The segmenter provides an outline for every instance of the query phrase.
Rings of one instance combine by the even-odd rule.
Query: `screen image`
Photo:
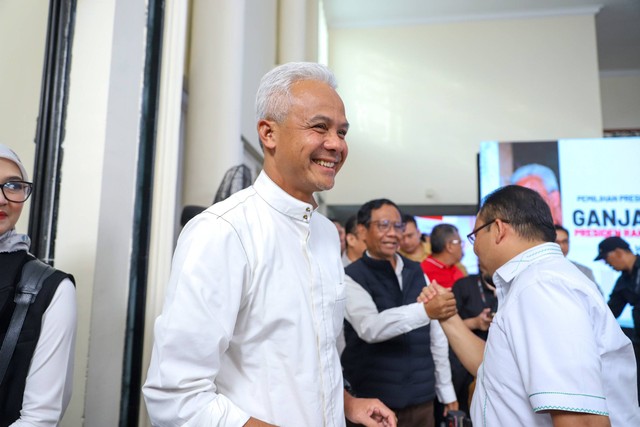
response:
[[[602,261],[593,261],[598,253],[598,244],[606,237],[619,236],[628,242],[634,255],[640,254],[640,137],[635,137],[621,138],[573,139],[535,142],[506,142],[488,141],[481,144],[479,160],[479,182],[481,199],[497,188],[511,184],[523,185],[538,191],[550,207],[554,221],[568,230],[570,246],[567,258],[591,268],[597,283],[607,301],[619,274]],[[619,324],[626,328],[633,328],[630,306],[627,306],[618,319]]]
[[[464,255],[461,261],[469,274],[478,274],[478,263],[477,258],[473,252],[473,248],[466,238],[466,235],[472,231],[475,223],[475,216],[469,215],[445,215],[443,216],[414,216],[417,226],[421,233],[430,234],[433,227],[444,223],[453,225],[457,228],[464,246],[463,251]]]

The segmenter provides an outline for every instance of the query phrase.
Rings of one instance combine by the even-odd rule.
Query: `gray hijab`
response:
[[[15,231],[15,229],[11,229],[0,236],[0,253],[5,252],[14,252],[22,250],[28,251],[30,244],[30,238],[25,234],[20,234]],[[24,181],[28,181],[28,176],[24,166],[15,152],[8,147],[0,143],[0,157],[11,161],[17,165]]]

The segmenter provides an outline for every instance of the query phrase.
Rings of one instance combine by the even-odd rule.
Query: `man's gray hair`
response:
[[[326,66],[321,64],[308,62],[291,62],[279,66],[273,69],[262,77],[256,96],[256,118],[258,121],[264,119],[273,120],[279,123],[283,121],[288,113],[291,103],[291,86],[298,81],[314,80],[324,82],[334,89],[338,86],[334,73]]]

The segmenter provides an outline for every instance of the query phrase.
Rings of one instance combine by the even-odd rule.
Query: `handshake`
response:
[[[417,299],[417,301],[424,304],[425,311],[430,319],[441,320],[445,320],[457,314],[456,300],[452,291],[443,287],[434,281],[431,281],[429,285],[423,288]]]

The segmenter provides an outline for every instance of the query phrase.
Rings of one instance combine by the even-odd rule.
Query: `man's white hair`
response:
[[[256,97],[256,118],[258,121],[264,119],[273,120],[279,123],[285,119],[288,113],[291,103],[291,87],[295,82],[310,80],[324,82],[334,89],[338,86],[334,73],[326,66],[321,64],[308,62],[291,62],[279,66],[266,73],[261,80]]]

